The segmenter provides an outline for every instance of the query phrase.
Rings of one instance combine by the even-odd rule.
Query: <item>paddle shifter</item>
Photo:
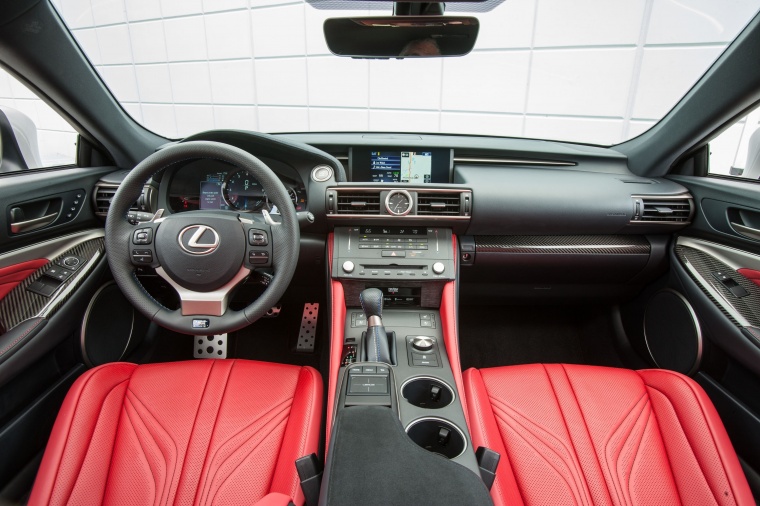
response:
[[[368,361],[391,364],[391,361],[388,338],[382,321],[383,295],[382,291],[376,288],[369,288],[362,291],[360,295],[360,301],[368,323],[368,328],[366,333],[365,348],[367,352]]]

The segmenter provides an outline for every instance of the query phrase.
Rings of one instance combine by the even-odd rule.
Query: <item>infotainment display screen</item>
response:
[[[376,182],[417,184],[440,183],[449,183],[452,164],[452,152],[448,149],[439,149],[353,148],[351,159],[351,182]]]

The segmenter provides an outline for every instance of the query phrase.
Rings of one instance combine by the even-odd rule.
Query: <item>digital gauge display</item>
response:
[[[233,209],[241,211],[254,212],[263,209],[267,202],[266,194],[260,182],[253,177],[250,173],[244,170],[238,170],[228,175],[222,186],[222,195],[225,202]]]

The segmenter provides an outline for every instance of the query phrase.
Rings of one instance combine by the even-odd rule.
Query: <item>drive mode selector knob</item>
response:
[[[440,262],[436,262],[432,265],[432,269],[435,274],[441,274],[444,272],[445,268],[444,264]]]
[[[344,272],[349,273],[353,272],[355,268],[355,266],[353,262],[349,260],[348,260],[343,263],[342,268]]]
[[[422,336],[417,336],[412,339],[412,345],[414,349],[421,351],[428,351],[432,350],[434,342],[430,337]]]

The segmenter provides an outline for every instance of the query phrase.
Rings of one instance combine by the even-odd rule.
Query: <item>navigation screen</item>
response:
[[[424,152],[400,151],[401,152],[373,151],[370,155],[370,163],[372,182],[430,183],[432,176],[432,152],[428,151]]]
[[[398,183],[418,184],[441,183],[449,183],[452,163],[452,154],[450,149],[440,149],[436,148],[417,151],[409,149],[385,150],[354,148],[352,152],[351,163],[351,180],[355,182]]]

